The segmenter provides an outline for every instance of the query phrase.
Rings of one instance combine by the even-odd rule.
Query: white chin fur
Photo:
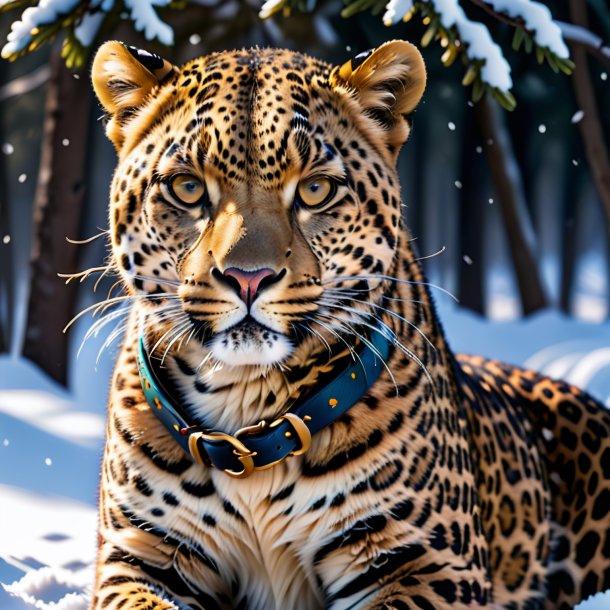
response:
[[[211,355],[217,360],[231,366],[243,366],[247,365],[266,366],[277,364],[286,359],[293,352],[293,346],[285,336],[271,331],[266,331],[258,333],[238,333],[237,337],[235,331],[230,330],[219,333],[213,340],[210,346]]]

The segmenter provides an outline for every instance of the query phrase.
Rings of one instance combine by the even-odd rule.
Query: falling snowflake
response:
[[[10,443],[9,439],[5,438],[3,441],[3,445],[4,447],[8,447],[10,444]]]
[[[18,182],[21,184],[25,183],[27,179],[27,174],[23,173],[18,176]]]
[[[52,464],[53,463],[51,458],[50,457],[46,457],[44,461],[46,466],[51,466]]]
[[[573,158],[572,163],[574,166],[578,166],[579,164],[578,160],[574,159]]]
[[[602,72],[600,75],[601,80],[606,81],[608,77],[608,76],[606,72]]]
[[[539,133],[543,134],[546,133],[547,130],[546,125],[542,124],[541,123],[538,127],[538,129]]]
[[[62,138],[62,144],[65,148],[66,147],[70,145],[70,140],[68,138],[64,138],[63,140]]]
[[[576,111],[578,112],[575,112],[571,119],[571,123],[575,124],[580,122],[583,119],[584,115],[584,111],[580,110]]]
[[[201,41],[201,37],[200,35],[195,33],[196,34],[192,34],[189,38],[189,43],[193,45],[198,45]]]
[[[462,185],[461,181],[457,180],[454,183],[454,184],[457,189],[461,189],[463,185]]]
[[[455,123],[451,122],[449,122],[448,125],[449,130],[453,131],[457,128],[456,127]]]
[[[493,198],[490,198],[489,197],[488,202],[490,205],[494,203],[494,199]]]
[[[466,255],[463,256],[463,261],[468,265],[472,265],[473,263],[473,262],[470,256]]]
[[[2,153],[6,155],[10,155],[14,153],[14,148],[12,144],[7,142],[2,145]]]
[[[477,152],[475,153],[481,154],[483,150],[481,146],[476,146],[475,151]]]
[[[9,244],[11,240],[11,236],[7,234],[8,235],[4,235],[2,239],[2,243],[6,245],[7,244]]]

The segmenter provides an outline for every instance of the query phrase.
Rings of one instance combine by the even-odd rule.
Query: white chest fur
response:
[[[316,488],[315,497],[305,481],[297,481],[297,458],[269,470],[257,473],[249,479],[235,480],[220,472],[214,472],[213,479],[218,495],[233,506],[241,518],[226,519],[219,525],[222,531],[223,545],[222,559],[223,567],[236,576],[239,587],[236,601],[246,595],[249,608],[287,610],[321,610],[324,605],[313,570],[315,549],[310,542],[318,537],[319,516],[310,510],[313,498],[321,495],[324,491]]]

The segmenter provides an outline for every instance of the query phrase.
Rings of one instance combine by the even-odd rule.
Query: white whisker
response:
[[[344,281],[365,280],[380,280],[412,285],[420,285],[434,288],[446,294],[458,303],[460,300],[447,290],[433,283],[401,279],[385,275],[377,275],[373,274],[371,275],[340,276],[322,281],[322,285],[336,283]]]
[[[379,351],[368,339],[358,332],[346,321],[338,317],[328,313],[324,314],[318,312],[315,318],[324,317],[334,319],[344,331],[355,336],[374,352],[388,372],[395,386],[397,393],[398,391],[398,386],[395,378],[387,363]]]
[[[351,298],[351,300],[372,307],[376,308],[405,323],[415,330],[428,344],[432,349],[436,350],[436,346],[432,343],[423,331],[415,324],[403,316],[393,311],[375,303]],[[358,310],[336,302],[324,303],[320,299],[319,303],[329,306],[339,307],[356,314],[362,313],[366,313],[381,322],[380,318],[374,315],[373,312],[360,312]]]

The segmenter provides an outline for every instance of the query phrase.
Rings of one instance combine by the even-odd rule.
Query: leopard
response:
[[[257,610],[505,608],[510,610],[567,609],[610,584],[610,414],[595,398],[567,383],[492,359],[453,353],[446,339],[431,290],[408,230],[396,163],[426,85],[426,67],[418,48],[405,40],[390,40],[337,66],[293,50],[260,47],[210,53],[177,66],[153,53],[112,40],[99,47],[92,64],[92,79],[118,159],[109,194],[109,256],[121,284],[126,327],[111,383],[99,497],[99,530],[91,608],[97,610],[244,609]]]

